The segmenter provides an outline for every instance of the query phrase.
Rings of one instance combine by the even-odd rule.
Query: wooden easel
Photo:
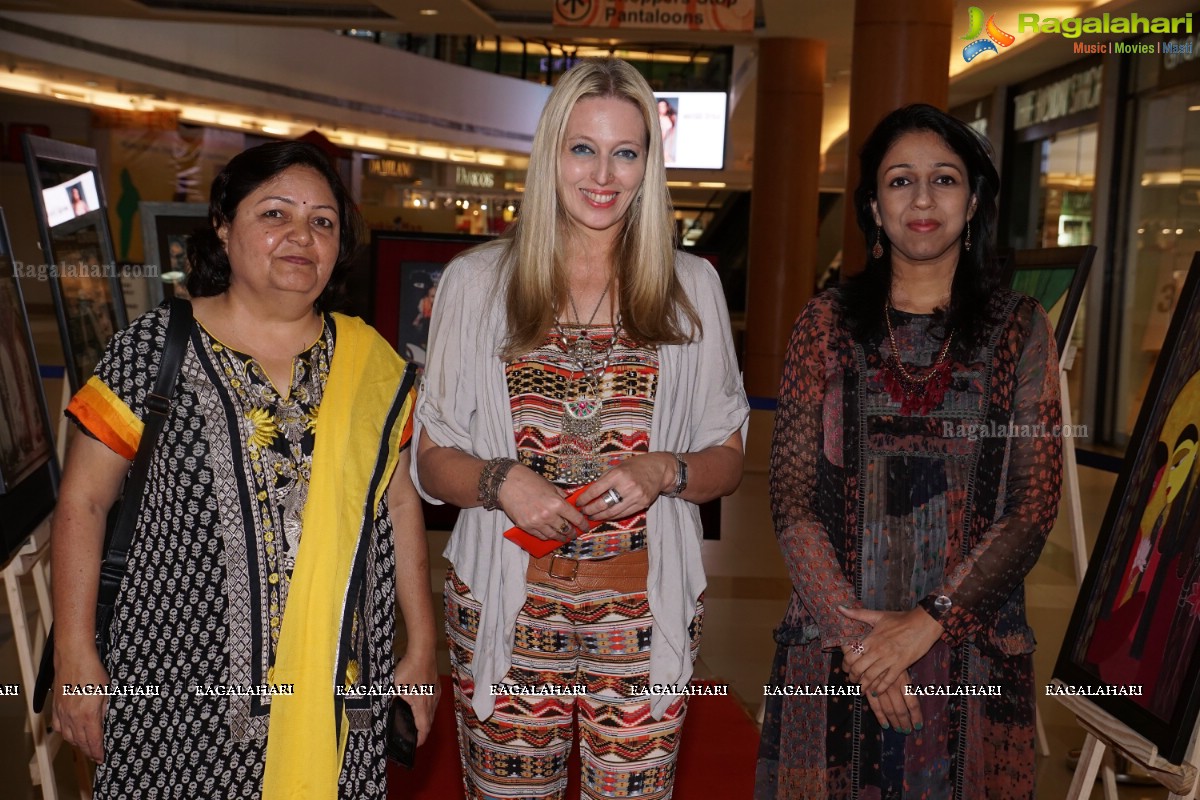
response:
[[[1168,800],[1193,800],[1196,796],[1198,771],[1196,766],[1199,742],[1194,730],[1183,763],[1174,764],[1162,758],[1158,753],[1157,747],[1087,699],[1074,696],[1060,695],[1055,698],[1070,710],[1087,733],[1081,757],[1072,782],[1067,794],[1067,800],[1087,800],[1091,793],[1106,750],[1112,750],[1139,764],[1152,778],[1169,791]],[[1106,769],[1105,780],[1105,795],[1116,797],[1115,777]],[[1061,686],[1062,682],[1056,679],[1051,684]]]
[[[1083,522],[1081,492],[1074,436],[1063,436],[1063,497],[1066,503],[1071,536],[1077,588],[1082,585],[1088,562],[1088,551]],[[1072,428],[1073,423],[1068,378],[1068,372],[1075,361],[1076,347],[1069,345],[1059,357],[1059,371],[1062,425],[1064,429]],[[1038,751],[1043,757],[1049,757],[1051,753],[1042,716],[1035,702],[1035,740]],[[1116,800],[1115,787],[1111,795],[1106,794],[1107,800]]]
[[[21,676],[26,698],[27,722],[34,743],[34,755],[29,764],[32,784],[41,786],[43,797],[52,800],[58,797],[53,765],[54,757],[62,743],[61,735],[49,729],[47,712],[35,713],[33,709],[32,689],[36,678],[43,644],[52,619],[48,577],[48,562],[50,527],[48,518],[43,521],[0,573],[3,579],[12,623]],[[26,575],[32,576],[38,604],[38,616],[33,628],[28,623],[29,614],[21,588],[21,579]]]

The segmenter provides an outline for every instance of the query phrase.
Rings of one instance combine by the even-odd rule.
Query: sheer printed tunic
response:
[[[323,393],[336,340],[333,318],[326,316],[321,337],[294,361],[288,398],[282,398],[253,359],[221,344],[194,323],[181,375],[152,465],[113,619],[105,665],[114,685],[161,687],[159,696],[112,696],[103,725],[106,759],[96,772],[95,798],[210,798],[217,800],[261,797],[271,697],[229,693],[272,683],[272,667],[297,547]],[[94,375],[67,410],[85,431],[130,460],[135,454],[146,410],[145,397],[156,379],[169,311],[165,305],[140,317],[112,339]],[[366,583],[354,612],[347,679],[358,687],[391,683],[395,618],[395,560],[392,528],[385,497],[375,514],[367,555]],[[338,789],[342,799],[386,798],[384,740],[386,697],[349,697],[345,705],[351,726]]]
[[[1003,291],[993,301],[998,323],[967,361],[951,358],[951,384],[941,403],[926,415],[906,415],[883,387],[882,366],[892,351],[885,335],[860,345],[851,338],[832,293],[812,299],[796,323],[785,364],[771,458],[771,495],[776,532],[796,591],[776,635],[777,650],[770,683],[792,693],[803,687],[832,687],[831,695],[769,696],[755,790],[756,800],[835,798],[1032,798],[1034,769],[1033,635],[1025,619],[1023,579],[1036,561],[1057,513],[1061,468],[1060,413],[1057,356],[1046,315],[1033,299]],[[907,735],[881,728],[864,698],[856,697],[841,667],[841,646],[866,638],[870,627],[839,615],[837,605],[905,612],[945,594],[952,601],[941,639],[910,669],[912,685],[935,693],[919,696],[924,729]],[[932,317],[894,312],[896,340],[906,366],[917,369],[934,361],[944,340]]]
[[[594,480],[630,456],[649,452],[650,431],[658,369],[658,355],[654,348],[642,347],[623,334],[612,343],[616,330],[609,325],[565,328],[590,342],[594,352],[602,353],[610,343],[614,344],[607,368],[596,381],[600,402],[598,428],[593,436],[581,436],[571,430],[574,421],[568,422],[566,407],[582,393],[587,396],[586,377],[579,372],[577,362],[566,354],[562,334],[552,330],[541,345],[507,366],[506,373],[519,461],[551,482],[568,489]],[[646,515],[644,511],[627,518],[605,522],[555,550],[554,555],[583,559],[602,559],[647,548]]]

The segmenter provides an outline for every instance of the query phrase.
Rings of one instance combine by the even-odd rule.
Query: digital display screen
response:
[[[48,226],[54,227],[101,207],[97,190],[94,172],[88,171],[42,190],[43,201],[46,208]]]
[[[727,123],[727,94],[723,92],[656,92],[658,119],[667,168],[722,169],[724,165],[725,143]]]

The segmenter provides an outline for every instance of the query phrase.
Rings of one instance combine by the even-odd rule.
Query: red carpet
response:
[[[759,734],[753,722],[731,696],[697,696],[690,699],[679,758],[674,797],[680,800],[741,800],[751,797]],[[463,796],[450,678],[442,676],[443,692],[436,714],[434,728],[428,741],[417,752],[417,766],[410,772],[389,763],[388,783],[390,800],[462,800]],[[567,800],[579,798],[579,764],[577,752],[571,758]]]

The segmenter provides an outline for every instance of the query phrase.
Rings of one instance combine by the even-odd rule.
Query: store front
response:
[[[1129,148],[1118,234],[1116,290],[1120,317],[1113,412],[1110,419],[1116,441],[1128,441],[1175,307],[1176,300],[1194,253],[1200,249],[1200,53],[1196,36],[1177,37],[1181,52],[1132,57],[1125,103],[1130,112],[1127,128]]]
[[[1090,57],[1011,88],[1002,169],[1003,186],[999,232],[1000,246],[1017,250],[1076,246],[1094,244],[1093,206],[1095,198],[1099,112],[1103,71],[1098,59]],[[1068,377],[1073,419],[1091,425],[1084,412],[1089,407],[1087,393],[1098,390],[1096,377],[1087,375],[1086,296],[1079,308],[1071,344],[1076,353]]]
[[[384,157],[358,153],[356,170],[363,214],[372,229],[427,233],[464,233],[476,235],[499,235],[514,220],[519,205],[522,180],[506,171],[470,165],[436,162],[412,158]]]

